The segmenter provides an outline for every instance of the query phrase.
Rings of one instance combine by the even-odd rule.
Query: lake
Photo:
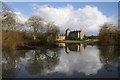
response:
[[[5,78],[118,78],[120,75],[120,50],[119,46],[100,46],[96,45],[80,44],[70,44],[60,43],[59,42],[58,47],[52,48],[45,48],[41,46],[37,49],[31,50],[23,50],[7,51],[3,51],[2,56],[2,77]]]

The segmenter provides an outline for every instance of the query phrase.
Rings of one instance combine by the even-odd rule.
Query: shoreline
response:
[[[81,40],[83,41],[77,40],[64,40],[62,41],[56,41],[59,43],[95,43],[99,41],[100,40]]]

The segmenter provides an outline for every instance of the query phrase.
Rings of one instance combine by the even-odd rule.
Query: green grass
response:
[[[87,40],[81,40],[83,41],[77,40],[65,40],[63,41],[57,41],[57,42],[70,43],[89,43],[98,42],[94,40],[85,41]]]

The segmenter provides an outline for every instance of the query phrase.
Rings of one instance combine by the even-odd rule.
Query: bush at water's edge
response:
[[[2,48],[3,50],[12,50],[12,49],[20,48],[21,46],[22,48],[32,48],[34,46],[35,47],[35,46],[38,46],[42,44],[42,45],[45,45],[46,43],[53,43],[55,40],[53,40],[53,39],[55,39],[55,36],[50,36],[51,35],[45,34],[45,33],[39,33],[37,34],[36,40],[33,39],[33,35],[34,33],[33,32],[26,33],[26,32],[17,32],[17,31],[4,31],[4,30],[2,31]],[[51,38],[54,37],[54,38]],[[51,39],[52,39],[52,42]]]

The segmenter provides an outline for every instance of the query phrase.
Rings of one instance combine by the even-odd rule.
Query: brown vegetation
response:
[[[112,24],[108,23],[104,23],[106,24],[102,25],[99,33],[99,43],[103,45],[119,45],[119,40],[120,32],[117,28],[117,27]]]
[[[9,10],[7,6],[2,6],[5,7],[2,11],[2,18],[1,16],[0,20],[2,24],[2,49],[9,50],[19,48],[30,48],[32,47],[28,45],[30,44],[34,45],[33,43],[37,44],[40,43],[44,44],[42,43],[53,42],[55,40],[55,36],[59,33],[59,28],[55,25],[53,24],[55,23],[49,23],[46,25],[42,23],[44,23],[43,19],[39,16],[30,16],[28,20],[27,21],[23,23],[19,23],[16,19],[17,14],[16,16],[14,13],[14,11],[10,10]],[[31,30],[27,32],[27,31],[23,29],[26,25],[28,29],[29,27]]]
[[[14,47],[18,45],[18,44],[23,45],[24,39],[23,40],[24,33],[18,32],[14,32],[16,31],[12,32],[14,31],[2,31],[2,48],[3,50],[6,49],[8,50],[16,48]]]
[[[2,49],[5,50],[20,49],[20,48],[25,49],[32,49],[37,46],[43,45],[54,42],[55,40],[55,35],[44,33],[36,33],[36,40],[33,39],[34,32],[25,32],[11,31],[3,30],[2,33]]]

